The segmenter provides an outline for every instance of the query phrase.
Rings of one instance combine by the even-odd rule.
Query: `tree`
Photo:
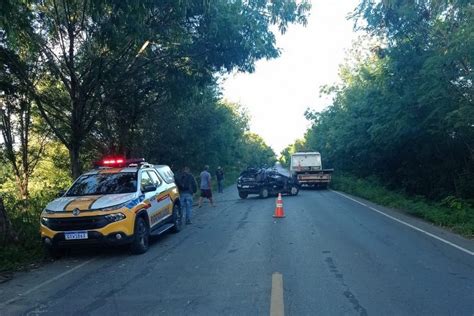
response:
[[[472,124],[474,120],[472,78],[472,66],[474,42],[472,23],[473,14],[472,5],[465,1],[440,2],[436,1],[362,1],[354,16],[365,22],[358,25],[369,34],[377,45],[365,50],[364,54],[352,59],[356,63],[344,65],[341,69],[341,83],[323,91],[333,96],[332,105],[320,113],[308,113],[308,118],[314,122],[305,137],[307,146],[320,148],[321,153],[338,169],[348,171],[360,177],[375,175],[389,186],[413,194],[421,194],[437,199],[452,195],[468,198],[472,197],[474,162],[472,151],[474,138]]]
[[[96,2],[87,0],[59,1],[55,0],[26,2],[11,0],[5,3],[0,18],[1,41],[0,54],[33,97],[41,114],[56,136],[69,149],[72,175],[77,178],[81,171],[80,154],[86,140],[94,128],[98,118],[106,106],[114,107],[116,103],[109,104],[110,99],[122,95],[116,91],[111,91],[119,81],[138,79],[139,85],[130,85],[128,91],[144,100],[142,108],[154,103],[163,104],[159,99],[167,94],[160,89],[159,84],[168,73],[168,69],[176,68],[209,77],[216,71],[227,71],[237,68],[241,70],[253,70],[254,62],[259,59],[276,57],[278,52],[270,25],[276,24],[283,32],[289,23],[306,23],[307,2],[283,1],[234,2],[222,1],[209,2],[155,1],[124,1],[112,0]],[[36,86],[15,62],[21,53],[36,54],[41,64],[39,68],[42,83]],[[158,70],[155,76],[147,80],[145,74],[150,74],[150,70]],[[151,84],[157,78],[162,80],[157,80],[158,85]],[[130,110],[135,104],[128,104]]]
[[[14,231],[13,231],[11,223],[8,217],[8,216],[3,200],[2,196],[0,194],[0,246],[3,246],[9,243],[9,242],[17,240],[17,237]]]
[[[30,94],[23,84],[12,74],[14,70],[8,67],[8,63],[2,63],[0,74],[0,90],[2,94],[0,96],[0,130],[3,141],[0,146],[3,150],[5,159],[11,164],[20,196],[26,204],[29,194],[29,180],[42,155],[47,140],[48,134],[47,130],[42,127],[38,114]],[[15,59],[16,67],[27,73],[30,81],[35,82],[34,69],[36,65],[34,61]]]
[[[7,97],[4,106],[0,111],[0,128],[4,142],[5,157],[11,164],[22,200],[27,201],[29,194],[28,186],[30,178],[43,153],[47,139],[47,135],[41,135],[39,132],[32,136],[32,129],[39,129],[33,126],[31,105],[26,99],[12,100]]]
[[[269,167],[274,165],[276,161],[276,157],[275,153],[272,148],[268,146],[260,136],[254,133],[246,133],[243,144],[243,150],[240,157],[241,157],[242,161],[241,160],[242,167]]]

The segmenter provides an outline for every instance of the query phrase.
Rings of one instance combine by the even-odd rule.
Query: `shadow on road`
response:
[[[132,256],[131,252],[128,245],[117,246],[103,245],[78,245],[73,247],[64,249],[62,256],[58,260],[65,259],[82,260],[86,260],[99,255],[106,258],[115,258],[113,257],[122,258],[128,256]],[[157,236],[150,236],[150,249],[156,246],[160,243],[164,242],[173,234],[170,232],[165,232],[164,234]]]

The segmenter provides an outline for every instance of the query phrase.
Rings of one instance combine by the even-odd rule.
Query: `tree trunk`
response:
[[[81,174],[82,172],[82,168],[80,159],[79,155],[80,149],[80,144],[76,144],[72,143],[70,148],[69,151],[71,166],[71,171],[73,179],[74,179],[78,178]]]
[[[28,185],[29,179],[28,174],[24,173],[21,176],[17,175],[16,176],[16,181],[17,187],[19,191],[21,199],[26,203],[27,200],[28,202],[29,194]]]
[[[0,246],[3,246],[12,241],[16,241],[17,239],[16,235],[12,229],[12,226],[7,214],[3,201],[2,197],[0,195]]]

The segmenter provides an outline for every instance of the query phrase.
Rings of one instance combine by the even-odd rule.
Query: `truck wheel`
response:
[[[173,217],[172,223],[175,225],[171,228],[171,232],[176,233],[177,233],[181,230],[182,226],[182,216],[183,216],[181,207],[177,204],[174,204],[173,208],[172,219]]]
[[[239,192],[239,197],[242,199],[246,199],[248,196],[248,194],[243,192]]]
[[[133,254],[140,254],[144,253],[148,250],[149,246],[149,230],[148,226],[145,221],[144,217],[141,216],[136,219],[134,232],[134,236],[133,241],[131,245],[131,250]]]
[[[259,195],[261,199],[262,198],[267,198],[269,196],[269,192],[267,188],[262,188]]]
[[[291,186],[290,193],[290,195],[295,196],[298,194],[299,190],[300,189],[296,186]]]

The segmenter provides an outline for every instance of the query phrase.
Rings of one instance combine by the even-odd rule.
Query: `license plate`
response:
[[[66,232],[65,235],[65,240],[75,240],[88,239],[88,235],[87,231],[80,231],[76,232]]]
[[[242,188],[249,188],[249,186],[247,185],[243,185]]]

